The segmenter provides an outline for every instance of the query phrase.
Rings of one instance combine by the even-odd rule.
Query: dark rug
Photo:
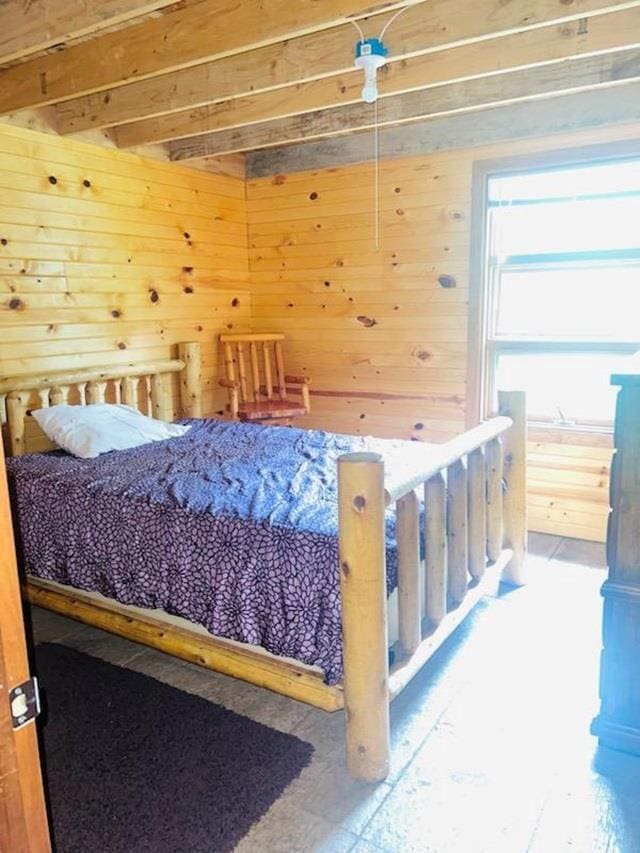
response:
[[[55,846],[58,853],[111,853],[201,851],[208,853],[231,850],[310,761],[313,746],[137,672],[130,671],[57,644],[40,644],[36,650],[36,667],[44,698],[43,751]]]

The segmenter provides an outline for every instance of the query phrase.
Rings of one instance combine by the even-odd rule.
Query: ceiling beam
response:
[[[88,35],[104,28],[124,23],[136,17],[143,16],[175,4],[177,0],[104,0],[98,3],[88,3],[84,0],[35,0],[35,2],[10,3],[0,4],[0,64],[5,64],[76,38]]]
[[[635,49],[593,57],[580,58],[532,69],[518,70],[408,93],[379,101],[379,124],[383,127],[415,121],[431,117],[476,110],[503,104],[618,85],[640,79],[640,50]],[[170,143],[170,159],[177,162],[210,155],[253,150],[360,131],[373,128],[374,112],[370,104],[359,103],[346,106],[205,135],[191,139]]]
[[[554,145],[552,135],[602,127],[619,126],[618,139],[629,139],[629,156],[637,155],[640,145],[637,136],[637,123],[640,119],[640,83],[631,83],[616,90],[616,97],[612,98],[610,89],[593,90],[534,101],[525,101],[488,108],[482,111],[482,122],[473,111],[433,118],[422,122],[383,128],[380,133],[380,156],[385,159],[409,157],[459,149],[479,149],[497,142],[529,138],[544,140],[544,150]],[[278,148],[262,149],[247,156],[247,180],[302,171],[334,168],[349,164],[371,161],[373,152],[370,133],[355,133],[345,137],[335,137]],[[619,156],[626,143],[608,145],[607,156]],[[477,156],[490,156],[485,150]],[[608,131],[607,142],[612,137]]]
[[[103,93],[71,100],[56,107],[57,129],[61,134],[116,125],[148,117],[158,116],[249,94],[348,72],[353,66],[354,28],[348,24],[332,29],[260,48],[248,53],[227,57],[159,77],[137,82]],[[640,0],[617,2],[601,0],[509,0],[473,0],[432,0],[409,9],[395,21],[387,37],[395,60],[421,53],[444,50],[457,44],[478,41],[556,23],[566,23],[620,9],[638,7]],[[363,22],[366,34],[377,34],[386,15]]]
[[[219,56],[225,56],[339,24],[354,16],[375,10],[398,7],[426,0],[405,0],[401,2],[386,0],[276,0],[251,0],[242,3],[229,0],[201,0],[167,16],[152,19],[71,47],[62,53],[38,57],[0,72],[0,113],[51,104],[81,95],[123,85],[135,79],[141,79],[198,64]]]
[[[380,75],[380,93],[383,98],[415,90],[501,72],[509,68],[529,68],[582,55],[591,55],[623,48],[640,47],[640,7],[633,9],[548,27],[539,28],[479,43],[466,44],[444,52],[424,54],[389,64]],[[191,137],[205,133],[355,103],[361,100],[362,73],[356,71],[230,100],[194,110],[189,110],[117,127],[111,132],[120,147],[130,147]]]

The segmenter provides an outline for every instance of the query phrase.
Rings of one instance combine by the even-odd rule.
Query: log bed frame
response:
[[[205,667],[244,680],[329,711],[345,708],[347,764],[352,776],[372,783],[386,778],[390,757],[389,705],[477,603],[501,578],[510,584],[521,585],[526,542],[525,475],[526,453],[525,395],[520,391],[500,393],[500,415],[440,446],[424,470],[408,470],[398,480],[385,479],[383,458],[373,453],[357,453],[341,456],[338,463],[340,577],[343,621],[344,679],[339,686],[327,686],[319,669],[272,655],[261,649],[216,637],[195,625],[192,629],[156,614],[30,577],[24,583],[25,596],[30,602]],[[109,368],[0,379],[0,398],[9,455],[46,449],[41,440],[29,447],[30,408],[65,403],[86,404],[120,400],[158,418],[172,421],[175,375],[179,376],[181,416],[201,416],[200,351],[197,343],[180,344],[177,359]],[[395,664],[389,668],[385,558],[385,511],[394,503],[397,515],[399,640]],[[426,560],[420,560],[418,489],[424,490]]]

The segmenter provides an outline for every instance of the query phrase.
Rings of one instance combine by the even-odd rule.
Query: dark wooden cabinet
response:
[[[640,754],[640,363],[637,372],[613,376],[612,383],[620,387],[617,402],[610,496],[611,509],[607,538],[608,577],[603,586],[603,646],[601,658],[600,693],[601,707],[591,729],[603,745]]]

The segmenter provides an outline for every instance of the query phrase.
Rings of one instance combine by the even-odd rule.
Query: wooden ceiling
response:
[[[197,162],[207,157],[267,148],[365,130],[372,126],[374,110],[359,99],[363,74],[352,67],[357,32],[348,19],[357,19],[367,36],[376,35],[398,7],[410,6],[393,24],[385,39],[392,53],[380,76],[379,121],[384,127],[507,104],[630,84],[640,80],[640,2],[605,2],[594,0],[419,0],[411,2],[377,2],[373,0],[231,0],[103,0],[89,4],[84,0],[0,0],[0,115],[46,107],[48,119],[62,136],[104,128],[120,148],[135,148],[154,143],[165,143],[171,160]]]

